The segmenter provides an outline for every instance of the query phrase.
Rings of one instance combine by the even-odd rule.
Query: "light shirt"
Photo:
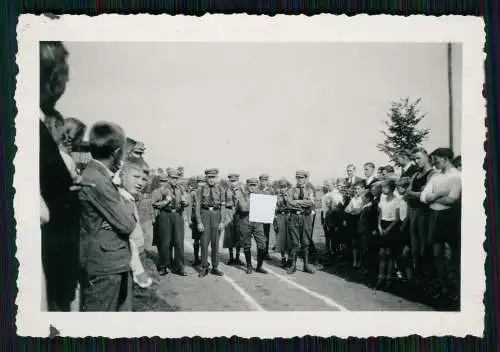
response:
[[[408,212],[408,206],[406,202],[403,197],[399,196],[398,197],[400,203],[399,206],[399,216],[401,221],[403,221],[406,219]]]
[[[120,186],[122,184],[121,175],[120,177],[121,170],[118,170],[113,176],[112,181],[115,185]]]
[[[330,208],[336,208],[342,205],[344,201],[344,199],[340,192],[339,193],[338,189],[334,188],[333,190],[323,195],[322,200],[322,210],[323,212],[327,212]]]
[[[61,149],[59,150],[60,154],[65,164],[73,179],[77,178],[78,176],[76,165],[76,164],[70,154],[67,153]]]
[[[453,167],[443,173],[443,172],[436,173],[429,181],[421,193],[420,199],[423,203],[428,204],[430,209],[438,211],[450,209],[451,206],[442,204],[435,202],[429,203],[426,199],[427,195],[434,193],[441,192],[446,192],[448,197],[453,197],[458,199],[461,193],[461,173],[455,168]]]
[[[391,200],[388,200],[387,196],[382,196],[380,199],[378,206],[380,210],[381,216],[381,220],[384,221],[394,221],[397,219],[396,216],[396,211],[400,206],[400,198],[394,196]]]
[[[119,187],[118,189],[121,196],[125,201],[127,201],[133,205],[134,216],[136,221],[136,225],[133,231],[130,235],[130,239],[138,249],[143,248],[144,246],[144,235],[139,219],[139,215],[137,207],[135,202],[135,198],[123,187]]]
[[[355,197],[351,199],[348,205],[345,210],[346,213],[352,213],[354,210],[359,209],[362,207],[362,197],[360,196],[355,196]]]
[[[367,186],[368,185],[375,179],[375,175],[373,175],[367,178],[366,178],[365,182]]]

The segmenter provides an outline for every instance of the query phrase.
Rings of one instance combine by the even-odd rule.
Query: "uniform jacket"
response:
[[[271,186],[271,185],[264,187],[263,188],[260,184],[257,191],[261,194],[271,195],[275,195],[275,191],[274,190]]]
[[[200,186],[196,193],[196,202],[195,211],[196,221],[201,224],[201,208],[206,207],[220,208],[225,205],[225,194],[224,190],[220,185],[216,184],[213,187],[213,201],[211,201],[209,197],[210,191],[210,187],[208,184]]]
[[[230,209],[234,209],[235,208],[237,199],[242,192],[243,192],[242,185],[238,184],[234,187],[230,185],[225,192],[226,204],[226,208]]]
[[[152,192],[152,200],[153,204],[163,201],[168,198],[171,200],[161,209],[170,210],[174,210],[183,211],[189,204],[188,195],[185,190],[184,187],[179,184],[174,188],[169,182],[161,187]]]
[[[80,192],[79,196],[82,208],[81,215],[80,263],[88,275],[103,275],[130,271],[130,258],[129,237],[136,227],[136,220],[133,214],[133,209],[128,208],[121,196],[116,185],[114,185],[107,169],[96,161],[91,160],[82,175],[85,182],[94,183],[97,187],[84,187]],[[112,229],[107,229],[108,225]]]
[[[246,188],[241,191],[236,200],[235,207],[235,211],[238,213],[249,213],[250,209],[250,195],[251,193]]]
[[[297,186],[290,189],[287,193],[288,199],[288,203],[290,210],[303,211],[313,211],[315,204],[315,198],[314,191],[306,186],[304,186],[304,199],[299,201],[300,190]]]

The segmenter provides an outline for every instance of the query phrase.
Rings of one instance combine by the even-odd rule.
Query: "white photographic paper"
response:
[[[250,194],[250,211],[249,220],[253,222],[264,223],[269,224],[273,223],[274,218],[276,209],[277,200],[277,196],[272,195],[256,194]]]

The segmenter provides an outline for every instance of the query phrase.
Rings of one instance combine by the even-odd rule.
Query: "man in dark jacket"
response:
[[[412,162],[411,157],[411,152],[404,150],[400,150],[396,155],[396,161],[397,165],[401,167],[401,173],[400,178],[406,177],[411,178],[413,175],[419,171],[419,168]]]
[[[114,174],[118,171],[124,151],[125,139],[123,130],[118,126],[110,123],[98,122],[92,128],[89,135],[90,148],[93,159],[81,175],[85,181],[93,183],[96,187],[84,187],[80,192],[81,216],[80,263],[84,274],[82,282],[82,309],[86,311],[132,311],[132,281],[130,269],[131,252],[129,246],[129,236],[134,231],[137,220],[134,216],[134,209],[128,207],[121,197],[117,187],[112,181]]]
[[[41,225],[42,245],[42,261],[46,282],[47,307],[49,311],[70,311],[70,303],[74,300],[78,277],[79,219],[79,205],[77,192],[78,188],[63,160],[58,147],[60,128],[63,124],[63,116],[55,110],[55,104],[64,92],[68,78],[67,51],[61,42],[40,42],[40,108],[39,139],[40,146],[39,163],[40,194],[48,209],[49,215],[49,221]]]

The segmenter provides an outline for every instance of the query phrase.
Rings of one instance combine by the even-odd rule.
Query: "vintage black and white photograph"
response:
[[[40,312],[100,312],[210,313],[223,312],[400,312],[467,312],[464,268],[471,265],[464,251],[481,249],[464,246],[464,237],[478,236],[477,245],[483,235],[468,232],[464,222],[463,190],[478,197],[466,203],[482,211],[483,182],[466,175],[465,168],[481,164],[483,156],[466,151],[466,118],[481,129],[484,116],[466,116],[464,82],[467,69],[463,42],[450,38],[440,41],[297,41],[123,40],[76,40],[45,37],[37,41],[34,60],[40,73],[31,77],[31,93],[37,95],[28,111],[36,111],[32,145],[37,188],[30,196],[33,213],[40,202],[39,218],[40,244],[37,263],[41,284],[32,286],[31,298],[37,296]],[[221,316],[219,322],[231,325]]]

